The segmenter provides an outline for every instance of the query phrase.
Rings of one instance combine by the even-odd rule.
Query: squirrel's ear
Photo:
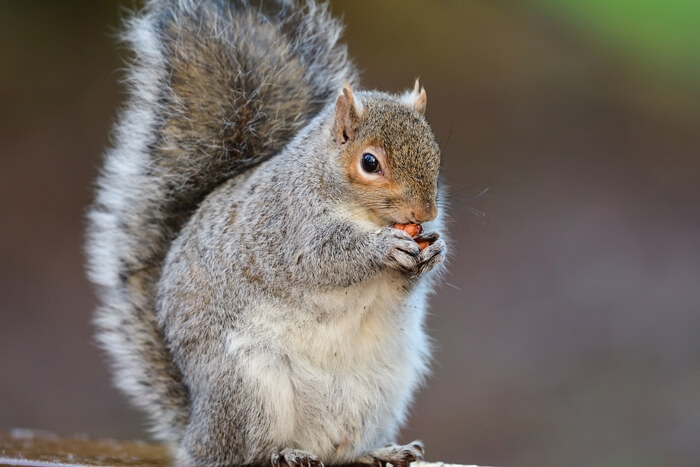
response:
[[[334,133],[337,141],[342,144],[354,138],[363,110],[361,102],[354,97],[352,89],[348,82],[343,87],[341,93],[336,102],[335,110]]]
[[[407,105],[411,107],[419,113],[424,114],[426,109],[427,103],[427,95],[425,90],[420,84],[418,79],[416,79],[413,90],[406,92],[401,98],[402,102]]]

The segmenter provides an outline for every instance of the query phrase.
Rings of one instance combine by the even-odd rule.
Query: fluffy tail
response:
[[[254,5],[250,2],[218,0],[150,0],[143,11],[129,19],[123,39],[133,52],[126,79],[131,96],[116,125],[113,147],[107,151],[94,202],[88,214],[87,246],[89,278],[97,285],[102,304],[96,312],[97,337],[111,359],[116,385],[130,397],[131,401],[149,415],[154,435],[161,440],[177,444],[182,436],[189,412],[188,394],[158,326],[155,311],[155,290],[164,258],[173,239],[204,197],[223,181],[274,155],[337,93],[345,81],[356,82],[356,71],[347,58],[346,47],[337,43],[343,27],[331,17],[326,7],[310,0],[302,3],[281,0]]]

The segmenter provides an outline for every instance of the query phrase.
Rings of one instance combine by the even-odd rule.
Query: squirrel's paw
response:
[[[386,243],[386,257],[389,265],[396,269],[404,271],[412,271],[417,267],[420,254],[420,250],[418,244],[405,232],[401,230],[393,228],[387,228],[386,233],[384,238]]]
[[[371,451],[356,461],[355,465],[365,465],[377,467],[384,467],[388,461],[395,467],[408,467],[410,463],[418,460],[422,460],[425,452],[422,441],[417,440],[405,445],[391,445]]]
[[[273,452],[271,456],[271,467],[323,467],[323,463],[317,456],[305,451],[288,448],[282,450]]]
[[[428,241],[431,243],[427,247],[420,252],[417,265],[415,269],[415,274],[420,275],[426,273],[444,261],[446,254],[446,246],[443,240],[439,239],[439,235],[434,232],[416,237],[416,241]],[[424,239],[420,237],[426,237]]]

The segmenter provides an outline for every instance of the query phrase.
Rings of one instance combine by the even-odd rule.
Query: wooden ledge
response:
[[[93,439],[86,437],[63,438],[45,431],[22,429],[14,429],[8,432],[0,432],[0,466],[34,466],[38,467],[89,466],[126,466],[163,467],[171,465],[167,450],[163,445],[136,441],[120,441],[105,439]],[[477,467],[441,463],[417,462],[411,467]]]
[[[14,429],[9,432],[0,432],[0,466],[127,466],[164,467],[170,465],[167,449],[161,445],[142,442],[120,441],[105,439],[91,439],[87,437],[63,438],[48,432],[35,430],[21,429]]]

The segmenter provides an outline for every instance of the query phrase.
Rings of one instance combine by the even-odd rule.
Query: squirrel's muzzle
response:
[[[437,207],[436,203],[432,202],[423,202],[419,203],[416,203],[408,207],[408,213],[407,217],[412,221],[419,224],[433,220],[437,215]]]

